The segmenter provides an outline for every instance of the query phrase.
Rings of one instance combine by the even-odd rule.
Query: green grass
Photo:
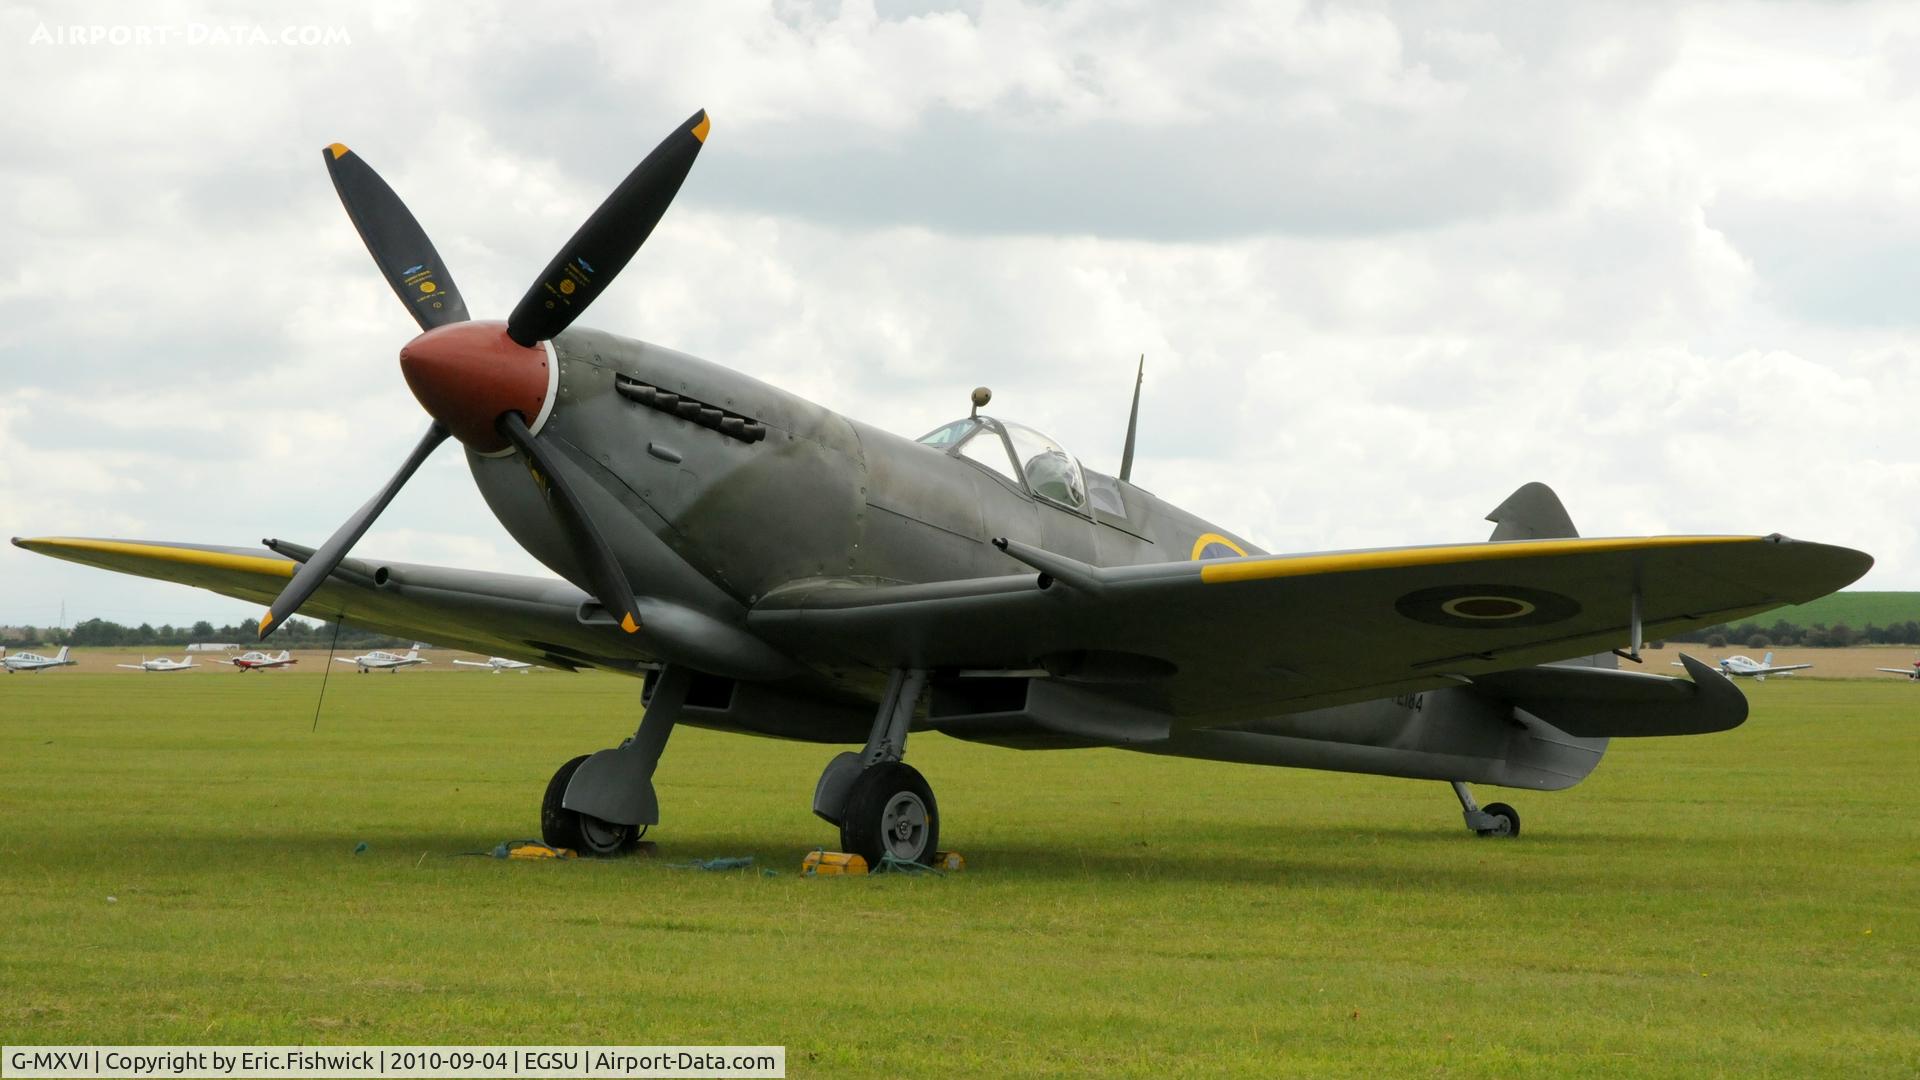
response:
[[[1911,620],[1920,620],[1920,592],[1844,591],[1830,594],[1805,604],[1784,607],[1770,611],[1753,619],[1766,627],[1781,619],[1802,627],[1845,625],[1855,629],[1863,629],[1869,625],[1885,627]]]
[[[799,858],[831,835],[806,807],[830,748],[679,730],[660,771],[662,859],[552,864],[455,857],[536,831],[536,800],[556,764],[630,730],[637,683],[603,675],[509,677],[414,672],[333,681],[317,734],[308,733],[317,681],[308,675],[148,677],[65,673],[0,679],[0,912],[0,1036],[8,1043],[785,1043],[791,1075],[991,1075],[1910,1076],[1920,1069],[1920,997],[1915,991],[1920,873],[1920,693],[1904,683],[1786,681],[1753,688],[1755,718],[1734,734],[1619,744],[1592,780],[1564,794],[1481,791],[1519,806],[1526,830],[1516,842],[1469,837],[1444,785],[1172,760],[1116,752],[1016,753],[920,735],[909,755],[936,784],[948,841],[971,865],[949,878],[801,879]],[[669,860],[751,853],[779,876],[669,869]]]

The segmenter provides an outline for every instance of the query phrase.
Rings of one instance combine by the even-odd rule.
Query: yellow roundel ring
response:
[[[1238,543],[1220,533],[1206,533],[1198,537],[1194,542],[1190,556],[1190,560],[1244,556],[1248,554]]]
[[[1459,618],[1482,620],[1500,620],[1518,618],[1530,614],[1537,609],[1537,604],[1512,597],[1493,595],[1467,595],[1445,601],[1439,606],[1443,613]]]

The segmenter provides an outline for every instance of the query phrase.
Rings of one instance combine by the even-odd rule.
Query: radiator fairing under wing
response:
[[[1546,665],[1480,676],[1472,680],[1476,691],[1505,701],[1571,735],[1595,738],[1635,737],[1700,734],[1730,730],[1744,722],[1748,714],[1748,700],[1728,678],[1705,663],[1683,654],[1681,660],[1693,681],[1631,671],[1579,666]]]

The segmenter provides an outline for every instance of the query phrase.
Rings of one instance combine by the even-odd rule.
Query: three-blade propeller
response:
[[[506,335],[521,346],[532,346],[560,334],[600,295],[650,235],[686,178],[709,130],[709,117],[701,110],[660,143],[610,194],[558,253],[515,308],[506,325]],[[362,158],[336,143],[322,152],[342,203],[381,272],[424,332],[470,320],[465,301],[424,230],[399,197]],[[525,459],[596,598],[628,634],[639,630],[638,610],[624,569],[558,466],[557,456],[531,429],[519,410],[507,410],[495,419],[495,428]],[[398,471],[301,566],[261,620],[259,632],[263,639],[314,594],[423,462],[451,433],[438,415]]]

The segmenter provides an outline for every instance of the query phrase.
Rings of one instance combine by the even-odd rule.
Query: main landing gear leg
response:
[[[938,807],[930,787],[918,771],[902,761],[909,727],[927,682],[926,670],[894,670],[863,751],[837,754],[822,773],[813,799],[813,813],[840,828],[842,850],[862,855],[870,866],[878,866],[885,855],[904,862],[929,863],[937,849],[939,825]]]
[[[542,839],[550,846],[565,847],[593,856],[612,856],[632,851],[645,827],[659,823],[659,809],[651,778],[685,701],[692,674],[687,669],[671,666],[662,670],[636,734],[619,747],[577,757],[562,765],[549,783],[541,808]]]
[[[1483,837],[1517,837],[1520,833],[1520,817],[1512,807],[1503,803],[1492,803],[1483,808],[1477,805],[1466,783],[1455,781],[1451,785],[1461,804],[1466,825],[1470,830]]]

